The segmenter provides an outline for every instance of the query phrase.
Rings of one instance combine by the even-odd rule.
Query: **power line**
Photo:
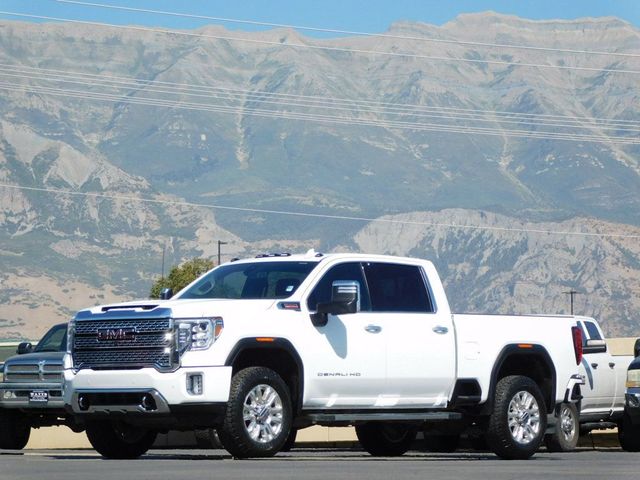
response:
[[[338,106],[331,104],[300,101],[296,102],[284,101],[280,99],[264,99],[257,95],[251,95],[225,92],[209,93],[194,93],[188,89],[167,87],[159,88],[153,85],[144,85],[133,82],[115,82],[98,78],[93,79],[89,82],[87,78],[70,75],[50,74],[46,76],[26,70],[14,69],[7,73],[3,73],[3,69],[0,65],[0,76],[33,80],[76,84],[91,87],[104,87],[118,90],[144,87],[144,93],[162,93],[172,95],[184,95],[209,99],[228,100],[233,102],[244,101],[251,101],[285,107],[297,107],[357,113],[353,106]],[[577,123],[572,124],[554,123],[547,120],[543,121],[535,121],[512,119],[508,117],[503,119],[493,118],[473,117],[467,114],[422,113],[418,110],[410,109],[388,109],[383,107],[363,106],[357,106],[367,113],[376,113],[382,115],[395,115],[475,122],[525,125],[541,127],[557,127],[577,129],[597,128],[601,130],[611,130],[619,132],[640,132],[640,128],[627,125],[622,126],[612,125],[593,124],[585,125]],[[203,90],[195,90],[199,92],[206,92]]]
[[[310,114],[295,112],[285,112],[272,110],[206,105],[188,102],[160,100],[147,97],[133,97],[73,90],[37,86],[16,86],[12,83],[0,83],[0,89],[62,96],[94,100],[102,100],[114,103],[129,104],[135,104],[191,110],[195,110],[248,115],[263,117],[313,121],[330,124],[374,126],[390,129],[404,129],[418,131],[432,131],[510,137],[589,142],[616,144],[640,144],[640,139],[621,137],[614,137],[577,134],[567,134],[556,132],[535,132],[509,129],[505,130],[493,128],[475,127],[379,120],[380,121],[330,115]]]
[[[0,68],[7,68],[11,71],[16,71],[40,74],[40,72],[74,78],[87,78],[94,82],[110,82],[123,84],[138,88],[159,85],[188,93],[192,91],[201,92],[216,92],[227,93],[232,96],[239,96],[259,100],[263,98],[291,99],[312,104],[327,102],[333,104],[354,106],[362,108],[383,108],[387,111],[400,112],[444,112],[472,117],[482,115],[503,116],[510,120],[515,119],[537,120],[539,122],[564,121],[581,123],[590,123],[594,125],[609,124],[624,126],[640,126],[640,122],[630,120],[529,113],[449,107],[410,104],[320,96],[292,94],[206,85],[201,85],[115,76],[102,74],[98,75],[89,73],[6,64],[0,63]]]
[[[358,31],[314,27],[239,19],[167,11],[130,7],[124,6],[72,0],[54,0],[60,3],[73,4],[77,5],[143,13],[149,13],[161,15],[204,20],[211,20],[220,22],[279,28],[288,28],[298,30],[359,36],[419,41],[434,43],[475,46],[497,48],[530,50],[532,51],[553,52],[592,55],[599,55],[640,58],[640,54],[572,49],[517,45],[435,38],[431,37],[420,37]]]
[[[640,70],[572,66],[566,65],[557,65],[502,61],[498,60],[486,60],[457,57],[447,57],[395,52],[347,48],[331,46],[263,40],[190,32],[168,29],[114,24],[48,16],[29,14],[18,12],[0,11],[0,15],[56,21],[70,23],[156,33],[230,41],[237,41],[281,47],[302,48],[320,51],[324,51],[397,57],[436,61],[457,62],[472,64],[479,64],[548,69],[555,69],[571,71],[586,71],[602,73],[640,74]]]
[[[261,209],[229,206],[181,201],[122,195],[113,195],[95,192],[82,192],[67,190],[25,186],[19,185],[0,183],[0,187],[11,189],[31,191],[73,196],[98,198],[156,204],[183,206],[252,213],[295,216],[313,218],[362,222],[434,227],[452,229],[478,230],[528,234],[545,234],[563,236],[580,236],[596,238],[640,239],[640,235],[609,233],[547,230],[543,229],[518,228],[472,225],[436,222],[426,222],[385,218],[374,218],[350,216],[321,214],[280,210]]]

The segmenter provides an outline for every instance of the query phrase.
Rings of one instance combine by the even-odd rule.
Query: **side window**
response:
[[[590,339],[595,340],[602,340],[602,338],[596,326],[593,322],[587,322],[583,322],[588,332],[589,336]]]
[[[433,312],[434,308],[426,287],[421,270],[418,266],[382,263],[368,263],[364,266],[370,297],[372,311],[385,312]]]
[[[360,263],[354,262],[350,262],[337,265],[333,267],[322,277],[309,296],[307,302],[307,306],[310,311],[315,311],[318,303],[323,303],[331,301],[331,293],[332,283],[337,280],[354,280],[360,283],[360,305],[361,311],[370,311],[370,304],[364,277]]]

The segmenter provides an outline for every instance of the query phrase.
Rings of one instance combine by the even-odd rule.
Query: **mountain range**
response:
[[[216,257],[219,240],[224,241],[223,259],[269,251],[362,251],[432,258],[440,270],[455,310],[509,313],[568,313],[567,290],[577,290],[576,313],[598,316],[608,334],[637,336],[640,331],[640,165],[639,30],[615,17],[564,21],[533,21],[488,12],[461,16],[442,26],[403,22],[393,24],[385,35],[318,39],[287,29],[240,33],[215,26],[170,34],[136,28],[0,21],[0,282],[0,339],[35,338],[50,324],[67,319],[83,306],[147,295],[153,280],[175,263],[194,256]],[[536,46],[532,48],[508,48],[503,45]]]

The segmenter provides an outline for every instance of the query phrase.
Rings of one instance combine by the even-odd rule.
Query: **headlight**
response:
[[[626,387],[629,388],[640,388],[640,369],[634,369],[632,370],[628,370],[627,375]]]
[[[214,317],[213,318],[191,319],[175,319],[177,331],[177,346],[178,350],[181,354],[188,350],[205,350],[209,348],[222,332],[224,326],[222,317]]]

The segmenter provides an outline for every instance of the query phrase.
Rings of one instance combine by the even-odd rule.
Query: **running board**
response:
[[[343,424],[350,425],[361,422],[378,421],[387,421],[402,422],[406,421],[415,422],[438,421],[458,420],[463,418],[462,414],[455,412],[431,412],[409,413],[396,412],[392,413],[381,413],[373,412],[371,413],[315,413],[304,415],[314,424],[322,425],[326,424],[328,425]]]

